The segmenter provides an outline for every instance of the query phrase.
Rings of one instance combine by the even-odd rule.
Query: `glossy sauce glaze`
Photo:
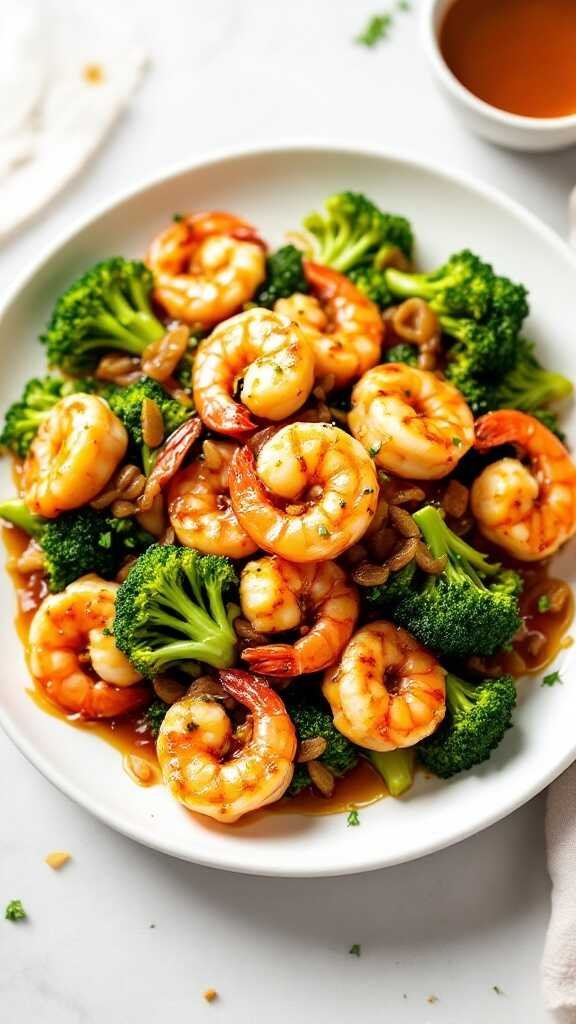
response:
[[[537,118],[552,118],[576,113],[576,3],[572,0],[455,0],[448,10],[440,29],[439,40],[441,52],[448,66],[461,83],[478,97],[493,106],[516,114]]]
[[[572,640],[565,634],[572,620],[574,608],[572,592],[566,583],[548,576],[546,566],[519,567],[526,582],[520,605],[526,626],[510,653],[481,660],[475,667],[490,674],[509,672],[514,676],[540,671]],[[124,767],[135,783],[148,786],[162,782],[156,757],[155,740],[141,711],[117,719],[86,721],[76,715],[67,715],[48,700],[41,689],[36,686],[28,691],[39,709],[80,729],[98,735],[122,754]],[[310,790],[302,791],[297,797],[282,800],[266,809],[278,812],[317,815],[340,813],[374,803],[387,795],[386,785],[369,763],[361,759],[357,767],[344,779],[337,783],[333,796],[327,799]],[[22,575],[15,566],[15,562],[27,546],[28,539],[23,532],[13,527],[2,527],[2,534],[8,557],[8,570],[15,586],[18,604],[16,619],[17,632],[26,650],[30,623],[37,607],[48,591],[41,573]],[[544,597],[548,599],[551,607],[545,612],[539,611],[539,600]]]

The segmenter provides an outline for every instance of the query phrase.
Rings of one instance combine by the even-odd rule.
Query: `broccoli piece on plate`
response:
[[[385,609],[394,621],[408,629],[422,644],[447,656],[464,657],[472,654],[490,655],[509,643],[521,624],[518,599],[522,584],[520,575],[511,570],[504,570],[451,531],[437,508],[426,506],[412,515],[433,556],[445,559],[445,569],[438,575],[424,574],[412,562],[393,576],[385,586],[372,588],[368,593],[368,600]]]
[[[271,308],[278,299],[291,296],[296,293],[309,293],[309,286],[303,270],[303,253],[293,245],[289,244],[282,247],[268,257],[266,265],[266,278],[255,295],[253,300],[257,305]]]
[[[315,699],[303,694],[300,689],[285,696],[286,708],[295,726],[299,742],[318,737],[325,739],[327,744],[326,749],[319,759],[337,778],[343,777],[356,766],[358,759],[358,749],[336,729],[329,707],[322,702],[320,698]],[[307,764],[296,764],[293,778],[286,796],[293,796],[312,785]]]
[[[383,212],[369,199],[361,193],[346,191],[331,196],[325,201],[323,211],[310,213],[303,221],[304,227],[313,236],[315,249],[313,255],[315,261],[345,273],[356,267],[374,262],[377,267],[379,252],[384,249],[389,250],[390,246],[398,247],[407,258],[411,257],[413,245],[413,236],[410,224],[404,217]]]
[[[512,713],[516,703],[516,690],[512,676],[486,679],[476,684],[472,684],[450,673],[446,676],[447,708],[446,718],[437,731],[418,746],[418,755],[424,765],[440,778],[447,778],[481,763],[489,758],[493,749],[497,747],[511,723]]]
[[[413,785],[415,769],[415,749],[411,747],[382,752],[376,751],[365,751],[369,760],[384,780],[390,795],[396,798],[404,794]]]
[[[102,354],[110,350],[119,350],[139,357],[150,342],[160,339],[166,332],[166,328],[156,317],[151,307],[150,298],[153,286],[152,272],[140,261],[113,257],[95,265],[69,287],[58,300],[50,323],[41,339],[46,346],[49,364],[72,374],[78,374],[94,368]]]
[[[189,663],[200,661],[218,668],[227,668],[235,662],[237,648],[236,636],[233,623],[239,612],[237,605],[226,603],[225,594],[238,581],[232,564],[226,557],[199,554],[195,549],[158,544],[150,546],[133,566],[118,592],[113,630],[117,646],[143,676],[151,677],[176,664],[185,671],[195,667]]]
[[[403,363],[412,366],[417,366],[418,360],[418,348],[414,345],[407,343],[398,343],[383,351],[382,358],[384,363]]]
[[[88,573],[95,573],[105,579],[113,578],[125,556],[141,550],[154,540],[132,520],[115,518],[87,507],[67,512],[52,520],[46,520],[30,513],[22,501],[17,498],[0,502],[0,518],[20,528],[37,540],[42,551],[44,566],[50,590],[54,592],[62,591],[73,581]]]
[[[384,270],[372,265],[363,265],[349,271],[347,275],[357,287],[359,291],[377,305],[382,310],[392,305],[394,300],[387,283]]]
[[[151,468],[153,455],[149,447],[144,443],[142,423],[142,408],[145,400],[153,401],[162,414],[166,437],[175,430],[194,413],[194,408],[183,404],[169,395],[159,383],[150,378],[145,377],[125,387],[110,386],[104,393],[112,410],[124,425],[128,433],[132,451],[141,461],[147,474]]]

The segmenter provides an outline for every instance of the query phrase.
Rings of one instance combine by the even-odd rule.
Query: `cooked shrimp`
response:
[[[228,479],[230,462],[236,447],[232,442],[205,442],[206,456],[191,463],[173,478],[168,489],[168,511],[171,524],[180,542],[208,554],[226,555],[238,559],[247,557],[256,551],[256,545],[240,525],[230,504]]]
[[[242,612],[256,631],[263,633],[276,633],[302,627],[307,631],[293,644],[273,644],[247,648],[242,655],[255,671],[271,675],[292,676],[319,671],[334,663],[350,638],[357,621],[359,612],[359,600],[357,588],[348,581],[345,572],[333,561],[317,562],[300,565],[288,562],[276,556],[268,556],[248,563],[242,571],[240,582],[240,597]],[[312,626],[308,626],[308,618],[312,619]]]
[[[471,494],[472,512],[481,531],[487,538],[521,561],[540,560],[552,554],[576,532],[576,468],[562,442],[538,420],[524,413],[511,410],[500,410],[481,417],[476,424],[476,446],[481,452],[503,444],[518,445],[528,462],[515,458],[503,458],[487,466],[473,483]]]
[[[352,433],[365,447],[373,452],[377,465],[401,477],[420,480],[441,478],[449,474],[474,442],[473,416],[468,406],[456,388],[429,372],[398,363],[379,365],[368,371],[355,386],[352,395],[352,407],[348,420]]]
[[[263,679],[243,671],[233,669],[219,673],[221,683],[227,692],[248,709],[248,739],[243,743],[233,732],[233,726],[222,703],[206,694],[187,696],[170,707],[161,725],[157,745],[158,757],[164,780],[175,798],[191,810],[229,824],[248,813],[280,799],[292,780],[296,743],[294,727],[281,699]]]
[[[304,272],[311,289],[312,295],[297,294],[275,302],[275,311],[289,317],[300,325],[313,348],[317,378],[334,377],[335,387],[344,387],[360,377],[364,372],[379,361],[384,331],[384,325],[377,307],[359,291],[349,279],[333,269],[304,260]]]
[[[255,229],[244,221],[228,213],[214,212],[187,216],[173,224],[154,239],[148,251],[146,261],[153,273],[155,281],[154,298],[171,316],[189,323],[209,328],[237,312],[254,294],[266,273],[265,248]]]
[[[30,511],[46,518],[53,518],[65,510],[77,508],[95,498],[112,476],[127,450],[128,438],[125,428],[103,399],[94,395],[76,394],[61,399],[51,410],[43,421],[26,457],[22,475],[23,498]]]
[[[214,431],[240,437],[256,427],[246,408],[256,416],[275,421],[285,419],[303,405],[312,389],[314,380],[314,360],[312,350],[299,327],[287,318],[263,308],[252,308],[224,322],[199,346],[194,366],[193,391],[197,410],[204,423]],[[240,404],[232,397],[240,380]]]
[[[119,716],[141,705],[151,698],[148,686],[140,684],[141,677],[115,645],[113,638],[104,631],[112,626],[118,584],[103,580],[95,575],[87,575],[69,585],[63,592],[46,597],[35,614],[31,624],[29,636],[31,672],[49,698],[60,707],[89,719]]]
[[[232,459],[229,481],[232,505],[240,523],[260,548],[293,562],[304,563],[331,560],[357,541],[367,528],[376,509],[378,485],[373,461],[359,443],[342,430],[329,424],[296,422],[282,428],[262,446],[256,459],[248,447],[239,449]]]
[[[386,621],[377,621],[363,627],[352,637],[343,654],[340,664],[326,672],[322,689],[331,707],[337,729],[355,743],[370,750],[385,751],[414,745],[435,731],[445,715],[445,672],[434,656],[415,640],[407,631]]]

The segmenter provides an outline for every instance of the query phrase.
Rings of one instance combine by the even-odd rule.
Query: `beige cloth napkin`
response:
[[[85,166],[112,126],[137,86],[146,63],[146,54],[133,41],[132,16],[113,20],[92,0],[3,0],[0,4],[0,241],[42,208]]]
[[[576,764],[574,764],[550,787],[547,800],[546,831],[549,871],[553,888],[550,920],[546,940],[543,961],[543,989],[546,1006],[555,1011],[554,1018],[560,1024],[576,1024]]]

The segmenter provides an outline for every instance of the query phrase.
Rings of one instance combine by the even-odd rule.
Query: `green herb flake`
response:
[[[358,810],[355,808],[351,808],[347,815],[347,827],[355,827],[360,825],[360,819]]]
[[[21,900],[12,900],[7,905],[5,911],[5,919],[14,922],[20,921],[27,918],[27,914],[23,907]]]
[[[493,991],[498,995],[501,996],[505,994],[503,990],[497,985],[496,984],[492,986]]]
[[[172,217],[173,222],[178,223],[184,220],[184,215],[181,213],[174,213]]]
[[[550,597],[546,594],[542,594],[538,599],[537,606],[539,613],[545,613],[550,610],[551,604]]]
[[[357,943],[353,943],[349,950],[349,955],[360,957],[361,955],[361,945]]]
[[[456,447],[460,447],[463,443],[461,438],[456,436],[452,437],[452,442]]]
[[[558,683],[562,683],[563,682],[560,675],[560,672],[557,670],[544,676],[542,681],[541,686],[546,686],[551,687]]]
[[[380,451],[383,443],[379,441],[372,444],[368,450],[368,453],[371,458],[375,458]]]
[[[331,535],[329,530],[328,530],[326,526],[322,525],[319,525],[317,531],[320,537],[326,538],[330,536]]]
[[[110,549],[112,545],[112,533],[109,531],[100,536],[98,541],[98,545],[105,549]]]
[[[367,48],[372,48],[388,38],[389,33],[393,23],[393,16],[389,13],[382,13],[371,17],[366,24],[362,32],[356,37],[355,42]]]

